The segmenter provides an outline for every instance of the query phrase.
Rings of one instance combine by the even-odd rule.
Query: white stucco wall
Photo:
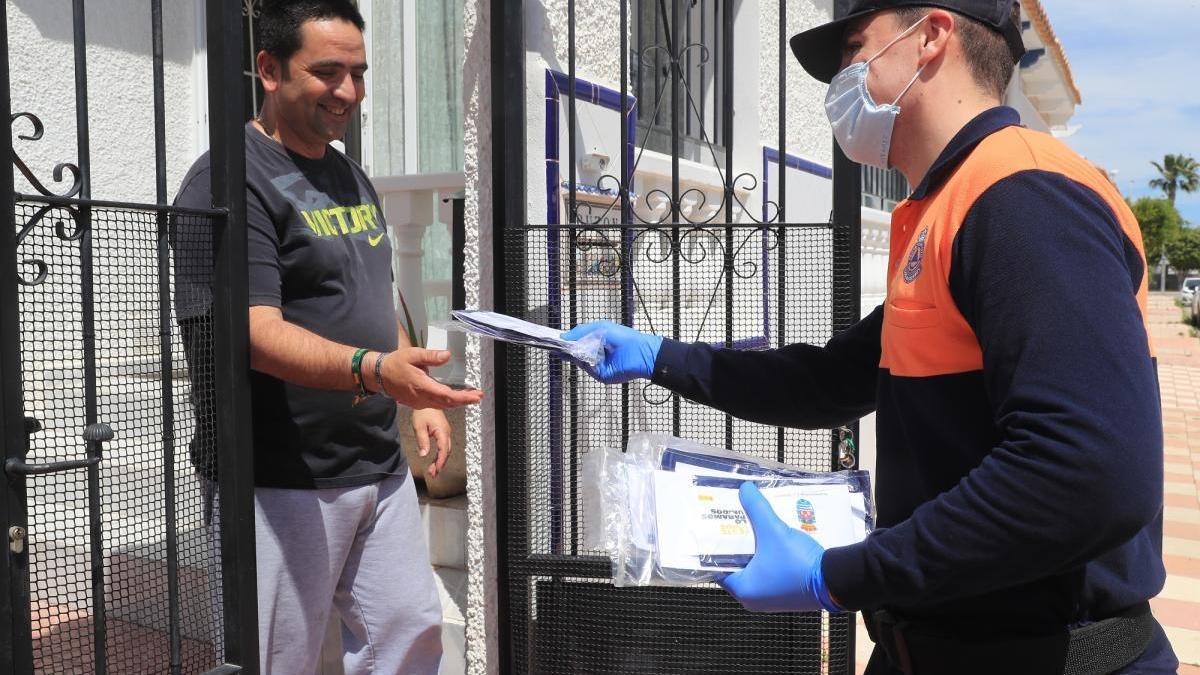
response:
[[[465,240],[464,251],[464,281],[466,307],[494,307],[493,279],[492,176],[490,34],[490,0],[469,0],[465,4],[464,125],[464,167],[467,198],[464,205]],[[473,406],[467,409],[466,453],[468,477],[468,513],[467,554],[468,579],[466,620],[467,672],[473,675],[498,672],[497,572],[495,466],[496,462],[495,419],[498,401],[489,396],[481,406]],[[495,379],[491,341],[467,340],[466,381],[488,392],[494,391]]]
[[[824,110],[825,85],[812,78],[805,72],[785,44],[787,70],[786,81],[787,98],[785,111],[787,148],[789,154],[798,155],[827,166],[832,166],[832,141]],[[779,4],[770,0],[761,0],[760,23],[760,35],[773,37],[762,40],[758,47],[760,51],[759,76],[760,101],[775,101],[779,87],[778,78],[779,43],[777,38],[779,22]],[[832,0],[805,0],[787,3],[787,37],[829,21],[832,17]],[[778,147],[778,107],[773,105],[762,105],[760,109],[760,123],[759,136],[767,146]]]
[[[154,134],[150,7],[144,0],[107,0],[87,4],[86,21],[90,148],[93,199],[155,202]],[[7,0],[12,101],[12,112],[33,112],[45,124],[45,137],[37,142],[14,140],[15,150],[49,188],[60,191],[67,187],[51,185],[53,167],[60,162],[76,163],[75,92],[71,3],[67,0]],[[163,3],[165,100],[168,198],[172,196],[196,155],[192,62],[196,40],[194,3],[190,0],[169,0]],[[32,187],[17,173],[17,191],[32,192]],[[16,126],[23,134],[30,127],[22,120]]]

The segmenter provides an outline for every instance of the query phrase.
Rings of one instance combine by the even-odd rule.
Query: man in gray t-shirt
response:
[[[412,347],[395,314],[391,269],[392,252],[378,197],[362,169],[327,143],[342,136],[364,93],[363,19],[348,0],[268,1],[255,23],[259,31],[257,65],[265,93],[262,115],[246,125],[247,228],[250,296],[250,344],[261,669],[264,673],[314,672],[330,608],[341,616],[345,671],[351,673],[436,673],[440,656],[440,612],[411,479],[399,442],[396,403],[412,406],[415,431],[425,453],[436,446],[438,459],[429,470],[435,475],[450,450],[450,428],[440,408],[478,403],[481,391],[455,391],[429,378],[424,368],[444,364],[450,355]],[[177,311],[187,345],[207,322],[206,282],[190,278],[182,270],[204,268],[194,260],[199,248],[179,245],[204,239],[176,228]],[[175,203],[205,208],[211,204],[209,158],[205,155],[189,170]],[[188,351],[194,390],[207,380],[203,349]],[[194,449],[212,440],[197,437],[192,453],[201,474],[212,480],[219,469]],[[199,410],[208,393],[193,392]]]

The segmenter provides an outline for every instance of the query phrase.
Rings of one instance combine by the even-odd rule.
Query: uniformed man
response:
[[[1138,224],[1115,187],[1093,166],[1049,135],[1024,129],[1017,111],[1001,105],[1015,65],[1024,52],[1015,0],[854,0],[844,18],[793,36],[790,46],[808,74],[830,85],[825,103],[837,142],[851,160],[882,168],[897,167],[916,189],[893,212],[886,302],[863,320],[822,347],[797,344],[761,353],[669,341],[610,323],[581,325],[565,335],[603,334],[606,358],[590,372],[609,384],[644,377],[687,397],[755,422],[806,428],[834,428],[876,410],[878,430],[877,530],[860,544],[824,550],[808,535],[785,526],[750,483],[742,487],[742,499],[756,532],[756,554],[748,566],[721,583],[751,611],[861,610],[876,644],[867,673],[1175,673],[1177,660],[1146,602],[1162,589],[1162,431],[1154,356],[1146,325],[1147,271]]]

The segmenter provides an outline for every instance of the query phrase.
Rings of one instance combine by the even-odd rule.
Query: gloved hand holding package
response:
[[[617,586],[652,585],[685,586],[722,580],[746,567],[756,554],[756,531],[767,526],[783,538],[790,529],[814,540],[816,560],[825,548],[852,544],[864,539],[873,526],[869,476],[865,471],[817,473],[668,436],[634,434],[625,453],[609,449],[585,465],[585,480],[597,487],[594,496],[604,527],[604,548],[612,558],[614,582]],[[742,485],[754,484],[753,505],[758,508],[754,523],[743,506]],[[743,585],[764,573],[765,557],[746,578]],[[779,521],[767,519],[770,510]]]

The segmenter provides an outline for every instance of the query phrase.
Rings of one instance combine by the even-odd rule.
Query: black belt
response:
[[[872,639],[886,654],[891,665],[907,675],[933,675],[971,673],[978,675],[1022,673],[1032,675],[1102,675],[1116,671],[1135,661],[1147,647],[1155,632],[1156,622],[1150,611],[1149,602],[1144,602],[1114,616],[1073,630],[1043,635],[991,635],[981,632],[941,631],[929,624],[902,620],[887,610],[864,612],[864,622]]]

